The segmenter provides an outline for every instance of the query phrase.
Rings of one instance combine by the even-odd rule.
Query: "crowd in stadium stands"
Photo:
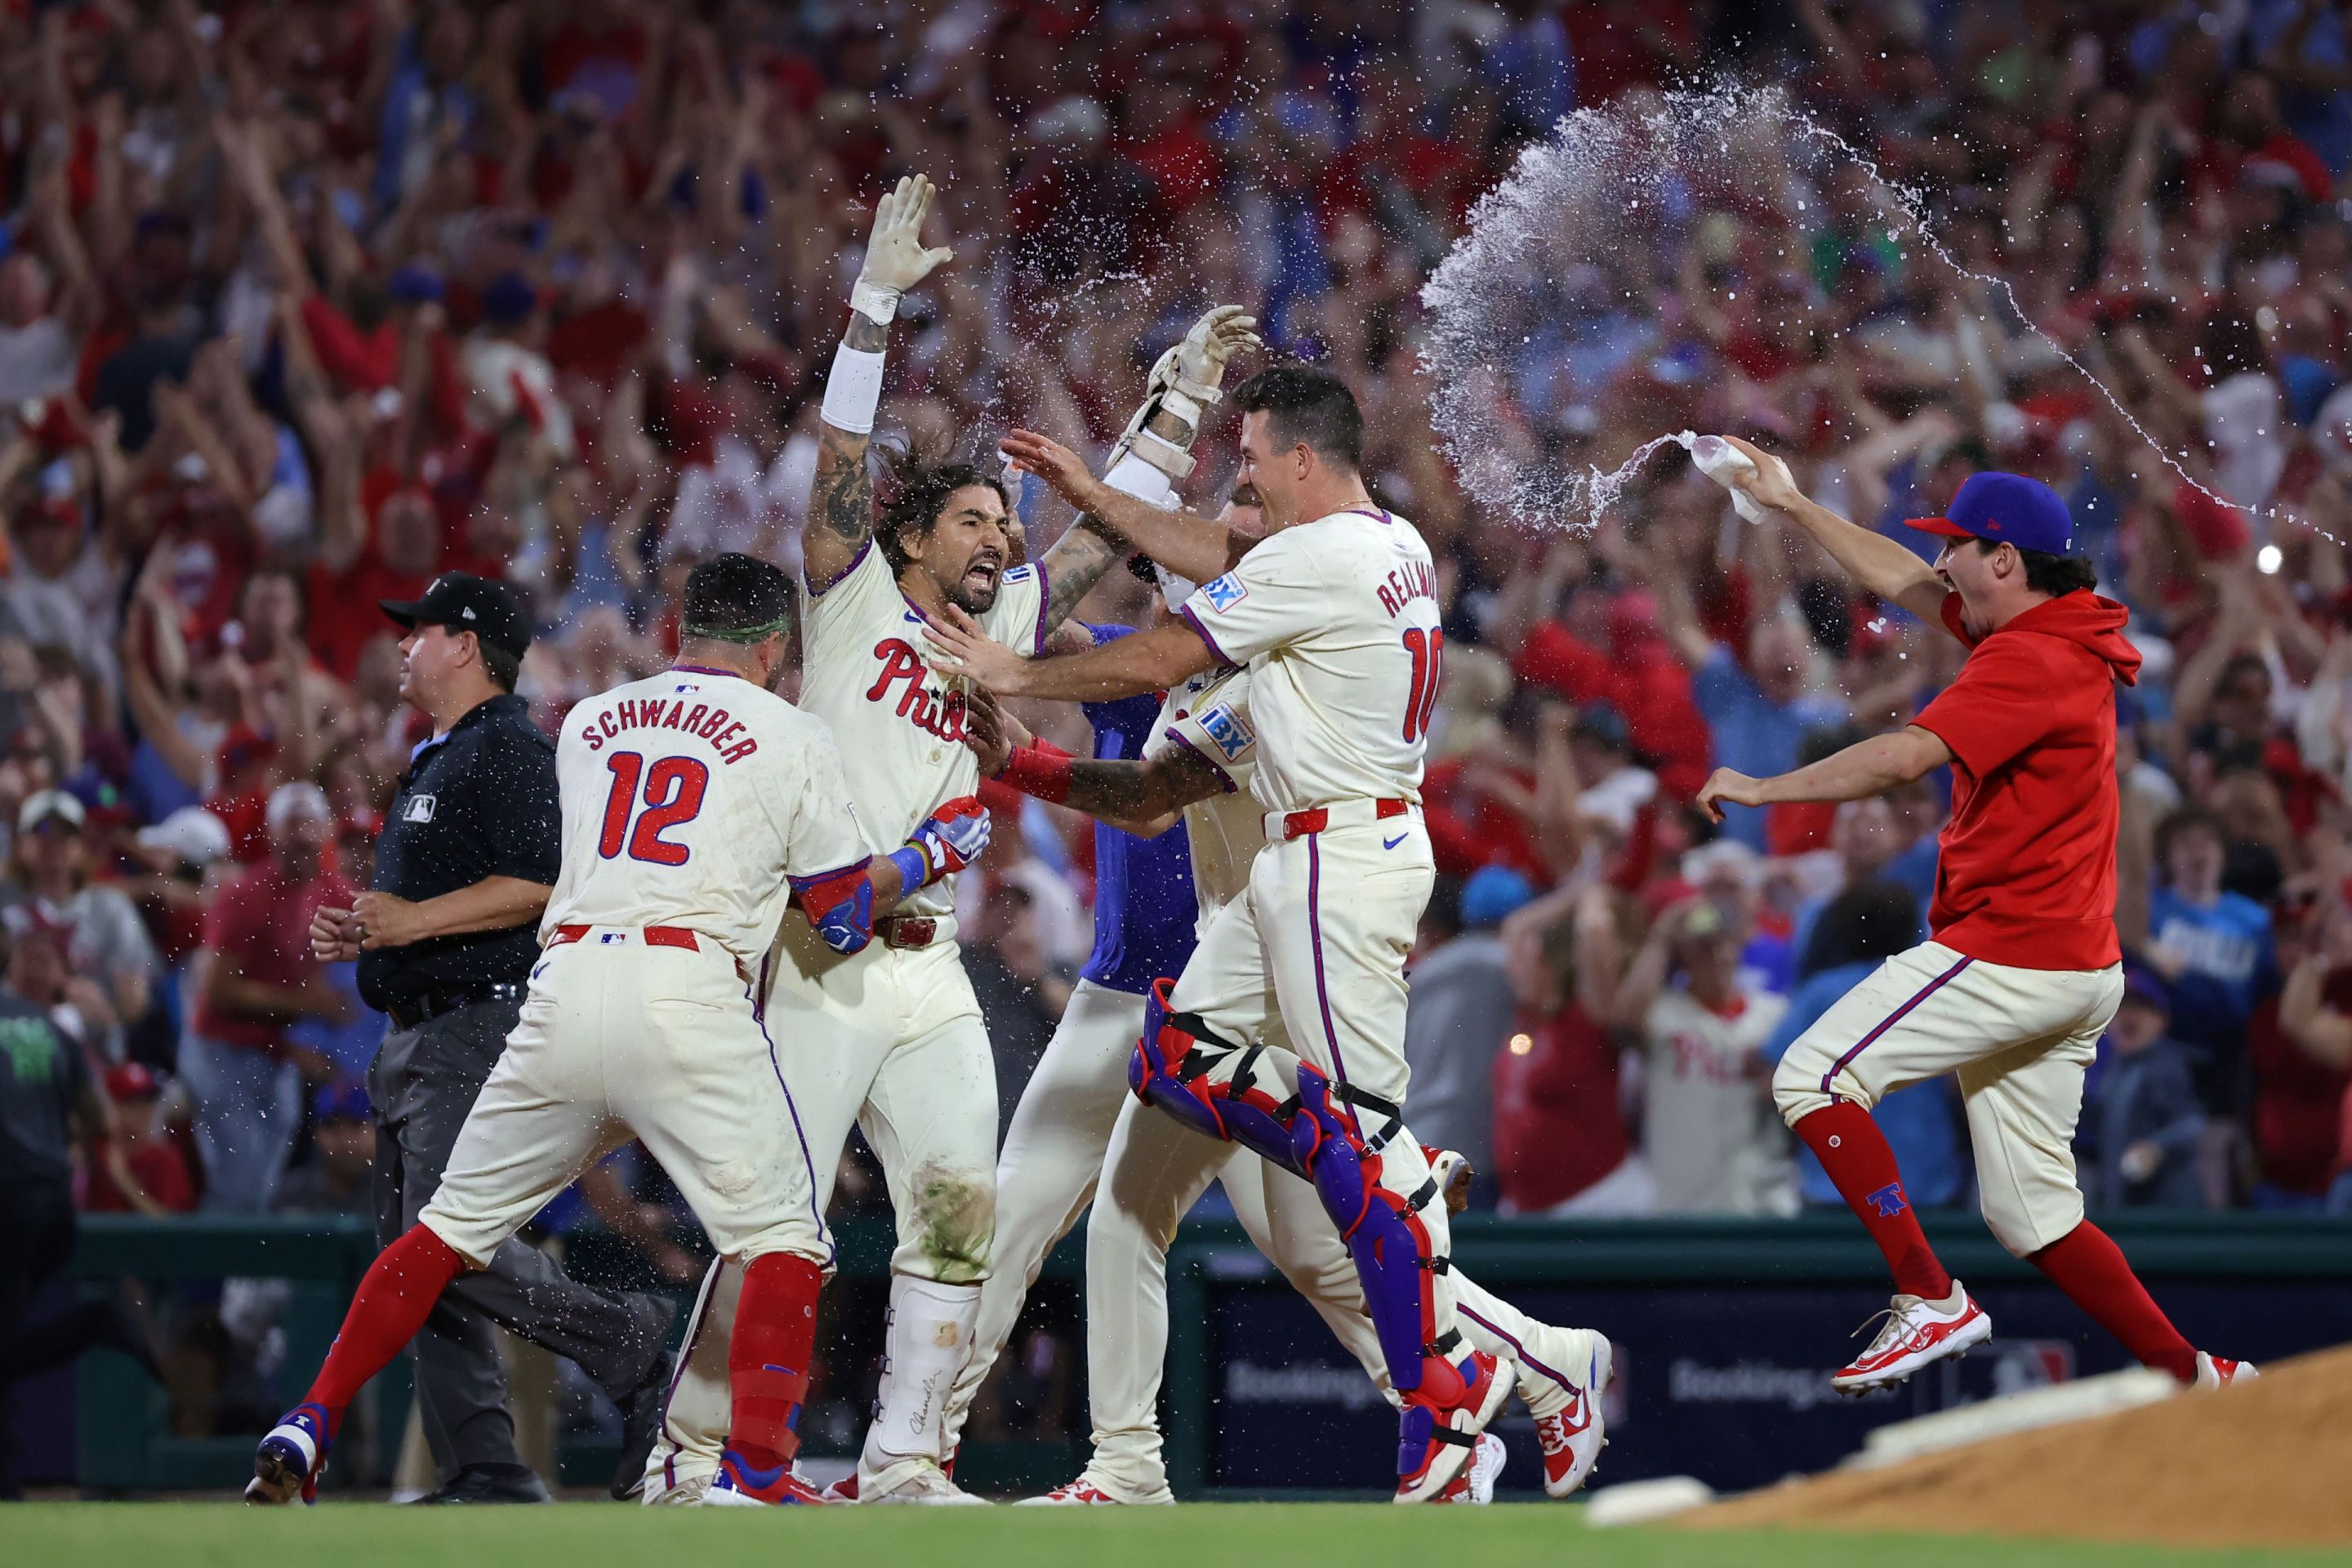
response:
[[[1569,110],[1658,91],[1706,66],[1789,82],[1808,108],[1924,189],[1956,254],[2011,281],[2022,315],[1890,232],[1858,174],[1821,190],[1800,232],[1736,192],[1700,192],[1681,249],[1560,277],[1558,322],[1512,371],[1529,440],[1608,466],[1662,431],[1727,429],[1782,451],[1811,494],[1896,536],[1980,467],[2026,471],[2059,488],[2147,664],[2119,693],[2126,998],[2090,1084],[2080,1158],[2095,1205],[2341,1208],[2352,993],[2352,563],[2326,530],[2352,534],[2352,11],[2339,0],[1738,5],[1694,0],[1109,0],[682,1],[18,0],[0,11],[0,825],[9,989],[79,1042],[116,1107],[83,1177],[89,1208],[363,1211],[369,1127],[361,1080],[383,1022],[303,951],[309,910],[364,885],[378,816],[424,727],[398,700],[396,634],[374,606],[458,567],[518,584],[539,627],[521,685],[542,716],[665,659],[683,571],[724,548],[796,563],[821,389],[871,199],[900,170],[932,175],[957,263],[906,306],[885,416],[918,442],[1026,425],[1100,453],[1156,354],[1207,304],[1253,306],[1277,352],[1329,364],[1360,391],[1376,492],[1419,522],[1439,559],[1449,659],[1424,795],[1443,877],[1412,973],[1413,1125],[1474,1160],[1481,1201],[1512,1214],[1790,1213],[1836,1195],[1790,1144],[1766,1091],[1778,1054],[1875,961],[1923,935],[1947,789],[1936,779],[1882,801],[1736,812],[1718,832],[1690,804],[1712,765],[1767,774],[1906,721],[1953,674],[1959,645],[1857,595],[1792,529],[1728,521],[1720,489],[1664,462],[1592,533],[1510,528],[1460,492],[1433,444],[1415,351],[1420,282],[1520,148]],[[1074,816],[1006,794],[966,929],[1011,1104],[1090,943],[1091,837]],[[1957,1097],[1940,1081],[1899,1091],[1879,1110],[1920,1205],[1972,1201]],[[662,1221],[659,1173],[624,1159],[573,1202],[680,1281],[696,1268]],[[1122,575],[1084,614],[1129,623],[1150,611]],[[2139,437],[2048,343],[2081,356],[2155,440]],[[1213,431],[1194,498],[1214,508],[1231,443]],[[1075,713],[1036,710],[1034,727],[1083,747]],[[1030,551],[1066,521],[1032,497]]]

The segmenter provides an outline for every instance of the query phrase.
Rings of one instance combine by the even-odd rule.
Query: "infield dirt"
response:
[[[2216,1391],[2189,1391],[2159,1403],[2064,1426],[2003,1437],[1870,1471],[1836,1471],[1789,1482],[1710,1506],[1677,1521],[1692,1529],[1744,1529],[1763,1526],[1862,1531],[1942,1531],[2189,1545],[2352,1545],[2352,1345],[2267,1366],[2257,1382]]]

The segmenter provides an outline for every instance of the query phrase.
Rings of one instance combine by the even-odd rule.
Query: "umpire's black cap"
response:
[[[423,625],[439,625],[455,631],[473,631],[480,641],[520,659],[531,642],[531,626],[518,596],[505,584],[463,572],[448,572],[435,579],[418,601],[380,600],[382,611],[405,630]]]

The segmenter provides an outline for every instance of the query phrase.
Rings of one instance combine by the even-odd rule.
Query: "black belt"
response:
[[[488,983],[474,985],[437,987],[392,1001],[384,1010],[397,1028],[412,1029],[431,1019],[466,1007],[495,1002],[520,1002],[528,992],[525,983]]]

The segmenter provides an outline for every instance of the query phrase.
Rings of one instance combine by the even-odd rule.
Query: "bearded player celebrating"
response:
[[[917,645],[924,624],[950,610],[1034,657],[1127,547],[1083,517],[1034,565],[1018,564],[1006,492],[996,476],[969,464],[903,461],[895,494],[877,508],[868,455],[890,326],[900,297],[952,256],[919,239],[934,187],[912,175],[881,201],[824,397],[819,454],[806,532],[803,707],[832,728],[864,827],[886,848],[948,801],[971,794],[978,769],[963,741],[968,701],[961,684],[934,676]],[[956,945],[952,878],[912,895],[876,926],[872,946],[848,958],[788,928],[767,964],[767,1005],[818,1169],[817,1205],[828,1202],[837,1153],[856,1124],[883,1166],[897,1221],[884,1373],[856,1479],[839,1493],[874,1503],[973,1503],[946,1475],[944,1421],[950,1385],[967,1357],[993,1250],[998,1103],[990,1040]],[[642,1494],[647,1502],[690,1501],[717,1471],[729,1405],[722,1357],[737,1281],[715,1263],[698,1301],[687,1366],[672,1396]],[[1226,359],[1255,342],[1248,320],[1228,307],[1209,313],[1161,370],[1121,444],[1177,470]]]

